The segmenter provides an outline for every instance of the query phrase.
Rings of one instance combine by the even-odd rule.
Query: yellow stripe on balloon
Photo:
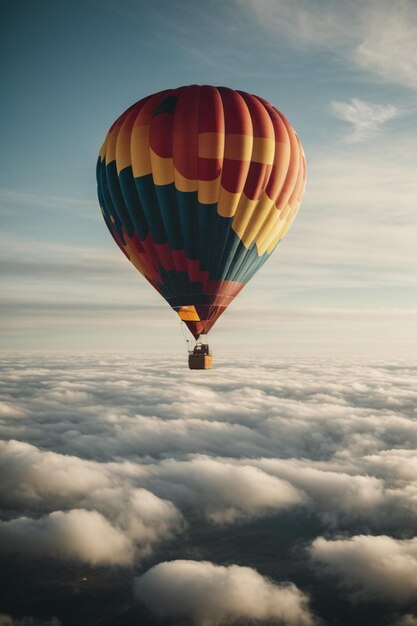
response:
[[[253,137],[248,135],[236,134],[227,134],[225,138],[224,155],[224,159],[228,159],[242,161],[250,161],[251,159],[253,143]]]
[[[291,151],[290,143],[276,142],[275,146],[273,167],[276,168],[274,172],[274,193],[272,198],[270,199],[275,201],[277,196],[280,194],[285,181],[290,161]]]
[[[280,234],[283,222],[280,218],[280,211],[273,205],[258,234],[256,239],[256,243],[258,250],[258,254],[261,255],[265,252],[268,246],[275,237]]]
[[[282,225],[279,234],[279,240],[283,239],[288,231],[291,225],[292,220],[288,221],[286,221],[282,222]],[[273,250],[276,244],[274,239],[272,239],[268,245],[267,249],[267,253]]]
[[[115,127],[111,133],[109,133],[105,159],[106,159],[106,165],[108,165],[115,160],[116,156],[116,144],[118,132],[119,129]]]
[[[286,222],[289,225],[287,226],[291,225],[291,224],[297,213],[300,205],[300,201],[298,200],[291,208],[291,209],[287,217]]]
[[[124,247],[128,254],[131,262],[135,267],[142,275],[146,277],[146,274],[143,268],[139,257],[136,251],[134,246],[130,244],[129,240],[127,238],[126,244]]]
[[[224,153],[225,136],[224,133],[206,132],[198,134],[198,155],[200,158],[215,159],[223,159]]]
[[[258,203],[258,200],[254,200],[250,199],[243,193],[242,193],[239,200],[232,224],[233,229],[243,242],[246,247],[247,247],[243,236],[245,232],[247,226],[249,222]]]
[[[203,180],[198,180],[198,200],[203,204],[215,204],[218,200],[219,192],[221,181],[221,174],[216,179],[207,181]]]
[[[287,229],[284,228],[284,230],[279,232],[271,242],[266,250],[267,254],[271,254],[275,248],[278,244],[280,240],[282,240],[285,235],[285,233]]]
[[[190,305],[191,306],[183,306],[178,309],[177,312],[181,320],[186,321],[201,321],[199,316],[194,306]]]
[[[275,148],[275,139],[266,138],[262,137],[253,137],[253,145],[251,157],[250,159],[251,161],[263,164],[272,164],[274,160]]]
[[[241,196],[241,192],[234,193],[227,191],[224,187],[220,186],[217,209],[217,213],[223,217],[233,217],[235,213]]]
[[[116,145],[116,149],[115,153],[117,172],[119,174],[121,170],[125,169],[127,167],[131,166],[131,130],[125,131],[122,128],[118,135]]]
[[[280,219],[283,221],[287,221],[287,217],[288,217],[291,210],[291,206],[288,202],[282,210],[281,212]]]
[[[198,181],[189,179],[181,175],[175,167],[174,169],[174,176],[175,186],[179,191],[186,192],[193,192],[197,191],[198,187]]]
[[[299,207],[299,203],[293,207],[289,206],[285,207],[286,219],[282,219],[281,220],[282,216],[280,216],[279,225],[276,230],[271,230],[268,235],[263,242],[263,246],[265,246],[267,252],[271,252],[277,243],[277,239],[283,239],[288,231],[295,216],[297,212]]]
[[[152,170],[152,174],[153,180],[155,185],[165,185],[170,184],[174,182],[174,170],[173,161],[172,157],[165,158],[158,156],[150,147],[150,157]]]
[[[145,125],[137,125],[133,127],[131,137],[131,157],[133,174],[134,178],[151,174],[152,170],[149,143],[150,124]]]
[[[238,233],[244,244],[248,248],[255,242],[257,242],[259,232],[261,231],[263,224],[270,211],[273,204],[272,200],[264,193],[263,193],[258,201],[255,201],[255,205],[251,213],[246,220],[242,219],[241,221],[242,225],[245,224],[243,233],[240,230],[240,223],[238,219],[239,208],[231,227]],[[236,222],[236,228],[235,229],[235,221]]]
[[[105,157],[106,152],[108,143],[108,140],[109,134],[107,134],[104,142],[101,147],[99,154],[100,159],[103,161]]]

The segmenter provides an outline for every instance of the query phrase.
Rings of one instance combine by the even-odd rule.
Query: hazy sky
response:
[[[2,150],[0,171],[2,292],[1,341],[6,349],[98,349],[178,352],[183,349],[178,320],[163,300],[128,263],[113,242],[102,220],[96,196],[95,167],[98,150],[112,121],[131,104],[151,92],[192,83],[226,85],[263,96],[286,114],[301,137],[307,157],[308,181],[304,202],[288,236],[267,264],[232,305],[210,335],[216,351],[240,352],[242,343],[252,352],[382,355],[414,355],[417,347],[417,178],[416,173],[417,135],[417,4],[411,0],[383,0],[336,3],[325,0],[134,1],[130,0],[1,0],[2,93]]]

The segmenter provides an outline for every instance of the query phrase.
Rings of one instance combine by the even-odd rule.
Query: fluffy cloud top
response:
[[[137,579],[135,583],[136,597],[147,605],[149,609],[161,617],[184,617],[201,626],[209,626],[221,623],[229,623],[240,619],[255,620],[271,620],[290,625],[311,626],[316,622],[308,607],[308,598],[294,584],[277,584],[267,579],[251,568],[232,565],[226,567],[203,561],[178,560],[158,564]]]
[[[171,461],[163,463],[153,469],[149,482],[160,494],[201,513],[208,519],[217,523],[229,523],[241,518],[255,516],[292,507],[305,501],[305,495],[288,482],[242,462],[238,464],[208,457],[200,457],[185,461]]]
[[[350,469],[341,464],[337,469],[330,464],[318,463],[316,467],[311,461],[297,460],[275,460],[263,459],[253,462],[262,468],[288,481],[293,485],[299,488],[308,498],[308,503],[329,525],[334,526],[344,520],[364,519],[369,520],[377,517],[389,498],[385,492],[383,481],[372,476],[366,475],[353,475],[343,470]]]
[[[357,591],[358,597],[366,598],[370,596],[389,599],[395,602],[402,603],[412,600],[416,597],[417,589],[417,538],[406,540],[398,540],[388,536],[372,536],[360,535],[347,539],[327,540],[322,537],[317,538],[313,543],[310,549],[312,557],[317,561],[323,564],[333,573],[339,576],[344,586]]]
[[[3,478],[0,484],[0,501],[2,505],[15,507],[21,505],[35,508],[39,505],[45,508],[45,503],[53,501],[55,506],[99,489],[111,486],[114,482],[109,474],[102,471],[99,465],[73,456],[61,455],[48,451],[42,451],[21,441],[10,441],[0,441],[0,472]]]
[[[169,540],[170,559],[195,559],[217,592],[220,571],[221,585],[230,590],[227,580],[240,580],[238,597],[251,594],[240,592],[247,577],[262,588],[273,606],[279,594],[279,606],[297,606],[307,576],[312,595],[323,580],[309,566],[310,558],[335,573],[329,584],[333,594],[345,594],[338,581],[359,597],[394,602],[391,624],[399,619],[398,604],[408,602],[415,592],[415,541],[389,538],[417,536],[417,489],[415,451],[417,445],[415,365],[408,363],[272,360],[229,363],[203,377],[190,378],[188,371],[173,370],[168,361],[117,356],[37,356],[5,357],[0,397],[4,403],[0,421],[0,499],[4,512],[0,528],[1,550],[31,557],[78,561],[92,565],[152,568],[137,583],[157,590],[162,575],[164,596],[180,597],[175,580],[182,581],[183,561],[151,567],[168,556],[158,553]],[[203,559],[230,563],[237,562],[260,569],[260,574],[209,565],[200,565]],[[262,573],[280,580],[293,580],[300,588],[263,585]],[[184,616],[196,620],[215,620],[212,610],[198,614],[184,602]],[[231,619],[249,619],[253,612],[233,616],[227,599],[219,602]],[[302,546],[323,535],[314,542],[308,556]],[[271,612],[262,615],[258,606],[257,619],[272,619]],[[404,619],[414,607],[403,604]]]
[[[66,512],[56,511],[39,519],[31,519],[23,517],[7,521],[0,522],[0,547],[3,552],[18,552],[24,555],[74,559],[94,565],[100,564],[115,565],[131,565],[134,559],[134,551],[131,542],[121,531],[115,528],[101,515],[95,511],[88,511],[80,509]]]
[[[37,556],[47,556],[76,559],[93,564],[109,564],[130,565],[143,556],[148,555],[159,541],[170,538],[183,527],[183,517],[171,502],[163,500],[148,490],[134,485],[128,478],[121,478],[111,466],[70,456],[42,450],[25,443],[12,440],[8,442],[0,442],[0,467],[4,478],[0,487],[0,501],[3,507],[25,511],[37,516],[39,512],[48,513],[41,517],[21,517],[0,523],[0,542],[4,550]],[[70,511],[59,510],[64,507]]]

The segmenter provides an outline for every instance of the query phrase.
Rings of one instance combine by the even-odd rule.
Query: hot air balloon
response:
[[[159,92],[144,98],[131,106],[111,126],[100,151],[97,166],[98,198],[106,225],[122,252],[177,313],[194,337],[197,344],[189,352],[189,366],[193,369],[211,368],[211,354],[205,337],[218,319],[246,284],[262,266],[289,229],[301,202],[306,180],[306,164],[300,140],[289,122],[276,108],[260,97],[225,87],[191,85]]]

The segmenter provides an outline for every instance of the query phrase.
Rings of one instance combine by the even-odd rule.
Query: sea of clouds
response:
[[[0,523],[0,551],[20,558],[84,563],[88,566],[130,568],[134,598],[163,622],[164,618],[203,626],[258,621],[296,626],[331,623],[347,624],[342,615],[332,623],[318,598],[325,588],[352,608],[381,605],[387,625],[411,626],[417,623],[417,363],[256,358],[218,363],[212,372],[189,372],[184,361],[126,355],[12,355],[3,358],[0,405],[0,497],[3,514]],[[218,563],[215,550],[200,548],[192,552],[186,547],[197,532],[212,533],[218,542],[252,528],[250,554],[260,553],[267,523],[278,533],[294,519],[306,524],[291,534],[290,557],[280,565],[278,554],[270,551],[267,559],[245,558],[229,541]],[[60,624],[59,615],[43,621],[3,614],[0,624]]]

